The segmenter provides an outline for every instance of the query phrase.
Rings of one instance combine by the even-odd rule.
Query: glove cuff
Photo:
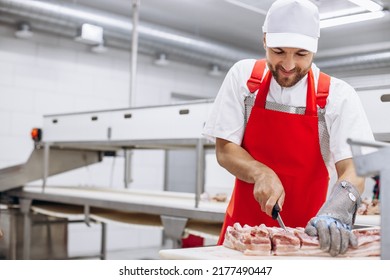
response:
[[[352,227],[354,223],[357,210],[361,202],[360,194],[355,186],[349,182],[344,180],[342,181],[338,181],[334,186],[330,195],[328,199],[325,203],[321,208],[317,215],[318,216],[322,215],[331,217],[338,220],[347,225]]]
[[[339,185],[348,191],[348,195],[351,200],[356,202],[353,214],[352,215],[352,227],[355,223],[355,222],[357,211],[361,203],[361,197],[359,192],[355,186],[351,183],[347,181],[343,180],[344,181],[340,181]]]
[[[361,203],[361,199],[360,194],[356,187],[351,183],[347,181],[343,180],[338,183],[338,186],[344,189],[348,192],[348,195],[351,200],[351,201],[356,202],[356,206],[357,208],[359,207]]]

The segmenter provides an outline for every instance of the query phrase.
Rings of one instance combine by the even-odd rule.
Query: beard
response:
[[[297,84],[309,71],[311,67],[311,64],[308,68],[304,69],[303,69],[299,67],[295,67],[293,71],[294,74],[293,74],[289,76],[284,76],[279,73],[284,70],[283,69],[281,65],[276,65],[275,68],[269,63],[267,63],[270,70],[273,76],[277,82],[281,87],[291,87]]]

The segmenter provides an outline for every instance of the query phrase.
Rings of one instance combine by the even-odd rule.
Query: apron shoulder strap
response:
[[[317,104],[322,110],[326,105],[326,101],[329,93],[330,81],[330,76],[322,72],[320,72],[318,83],[317,92]]]
[[[262,60],[257,60],[254,66],[250,77],[247,82],[247,86],[250,92],[253,93],[258,90],[261,84],[262,79],[266,65],[265,59],[260,59]],[[329,93],[330,81],[330,76],[322,72],[320,72],[318,83],[317,96],[317,105],[323,109],[326,105],[326,101]]]
[[[247,86],[250,92],[253,93],[257,90],[258,90],[261,84],[262,79],[266,64],[265,58],[260,60],[257,60],[252,71],[251,76],[248,80],[247,82]]]

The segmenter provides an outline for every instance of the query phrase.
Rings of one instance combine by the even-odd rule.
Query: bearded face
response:
[[[297,66],[292,69],[288,71],[282,66],[282,64],[273,65],[269,63],[268,62],[268,66],[273,76],[277,82],[281,87],[291,87],[298,83],[309,71],[311,66],[311,63],[309,67],[302,69],[301,67]]]
[[[280,86],[285,87],[291,87],[298,83],[310,70],[314,55],[313,53],[308,51],[304,49],[282,47],[276,48],[271,48],[267,47],[264,40],[264,45],[266,52],[267,64],[274,78]]]

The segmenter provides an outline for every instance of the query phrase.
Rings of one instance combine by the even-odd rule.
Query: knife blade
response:
[[[273,208],[272,213],[272,217],[273,219],[278,221],[280,227],[286,231],[287,233],[287,229],[281,217],[279,211],[280,213],[280,208],[278,204],[274,204],[276,205]]]

